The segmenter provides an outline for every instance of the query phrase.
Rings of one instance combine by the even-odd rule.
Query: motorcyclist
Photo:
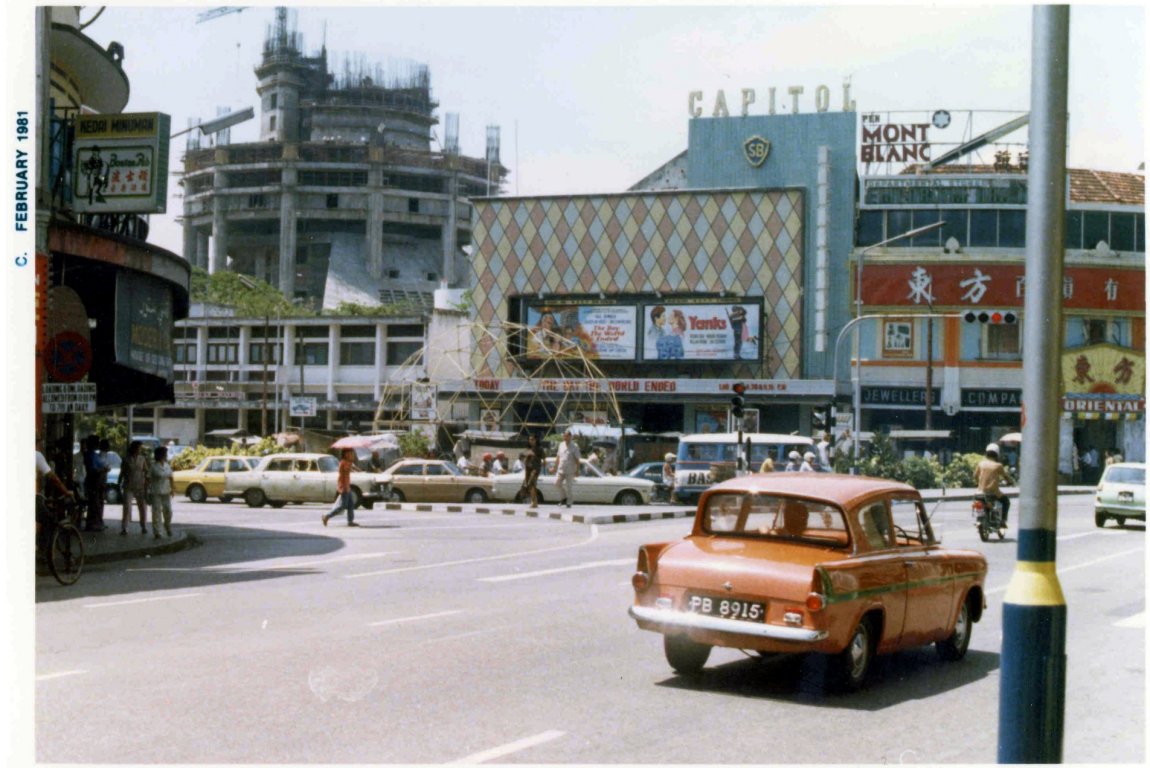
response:
[[[1010,505],[1009,500],[1001,490],[1000,485],[1005,484],[1010,486],[1014,482],[1008,470],[999,460],[999,446],[995,443],[991,443],[986,446],[985,456],[976,466],[974,475],[978,490],[981,495],[999,500],[1002,508],[1002,523],[1005,528]]]

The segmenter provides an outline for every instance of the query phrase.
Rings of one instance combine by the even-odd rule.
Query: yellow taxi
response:
[[[224,502],[230,502],[234,496],[225,493],[225,480],[229,474],[245,472],[250,472],[260,457],[253,456],[224,455],[205,458],[199,465],[192,469],[173,472],[172,479],[172,495],[185,494],[190,501],[197,503],[203,503],[210,497],[219,499]]]

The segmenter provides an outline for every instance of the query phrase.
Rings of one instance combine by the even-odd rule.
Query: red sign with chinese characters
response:
[[[1025,269],[1023,264],[953,263],[921,262],[915,263],[863,265],[863,303],[865,307],[888,306],[984,308],[1023,307],[1025,292]],[[1132,269],[1069,266],[1064,269],[1062,295],[1064,308],[1145,312],[1145,275],[1142,269]]]

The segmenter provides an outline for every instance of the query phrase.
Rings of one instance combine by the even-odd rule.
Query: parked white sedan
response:
[[[650,503],[656,484],[648,480],[622,475],[606,475],[584,459],[581,463],[580,475],[574,481],[573,503],[617,504],[627,506]],[[525,473],[519,472],[494,477],[492,484],[493,498],[500,501],[528,501],[521,494]],[[555,458],[547,458],[537,484],[540,503],[556,502],[562,494],[556,484]]]
[[[307,453],[284,453],[267,455],[249,472],[229,474],[225,481],[225,494],[234,497],[242,497],[250,507],[260,507],[266,504],[275,507],[281,507],[290,502],[333,502],[336,496],[339,461],[331,455]],[[372,504],[385,498],[388,489],[381,483],[378,475],[354,470],[351,474],[352,491],[356,506],[370,508]]]

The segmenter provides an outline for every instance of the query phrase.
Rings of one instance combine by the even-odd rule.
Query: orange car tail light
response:
[[[826,603],[825,597],[821,594],[816,592],[811,592],[807,597],[805,603],[807,610],[813,613],[820,611],[825,607]]]
[[[633,588],[638,592],[646,590],[650,585],[650,578],[648,573],[640,570],[633,574],[631,581]]]

